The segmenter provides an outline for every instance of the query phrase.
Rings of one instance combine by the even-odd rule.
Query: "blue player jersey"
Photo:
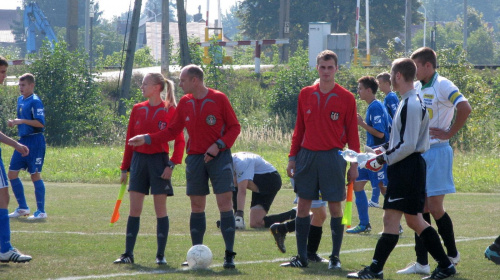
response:
[[[393,118],[399,104],[399,99],[395,93],[391,91],[391,92],[388,93],[384,100],[384,105],[386,108],[388,112],[390,117]]]
[[[45,126],[45,120],[44,107],[42,102],[36,94],[33,94],[24,100],[24,96],[19,96],[17,103],[17,118],[22,119],[37,120]],[[29,135],[43,132],[45,128],[35,127],[21,123],[18,127],[18,135],[21,137]]]
[[[366,116],[365,121],[368,125],[372,127],[378,131],[384,133],[384,138],[378,138],[374,136],[367,131],[367,141],[366,145],[370,147],[375,147],[389,141],[390,130],[390,126],[392,122],[392,119],[389,115],[385,107],[381,102],[377,100],[373,100],[369,105],[366,112]]]

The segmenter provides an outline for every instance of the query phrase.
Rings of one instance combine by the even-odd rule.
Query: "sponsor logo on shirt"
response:
[[[208,115],[206,119],[206,123],[211,126],[215,125],[216,123],[216,119],[214,115]]]
[[[382,118],[380,117],[382,116],[374,116],[374,121],[373,119],[374,124],[381,123]]]
[[[37,116],[43,116],[44,114],[44,109],[37,109]]]
[[[339,113],[337,112],[331,112],[330,116],[331,120],[335,121],[338,120],[339,116]]]

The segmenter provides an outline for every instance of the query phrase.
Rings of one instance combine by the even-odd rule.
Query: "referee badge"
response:
[[[216,117],[213,115],[208,115],[206,119],[206,123],[211,126],[215,125],[216,123]]]
[[[161,130],[165,129],[167,127],[167,123],[163,121],[159,121],[158,124],[158,128]]]
[[[338,120],[339,116],[339,113],[335,112],[331,112],[330,116],[331,120],[335,121]]]

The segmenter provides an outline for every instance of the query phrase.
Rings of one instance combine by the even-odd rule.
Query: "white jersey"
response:
[[[449,80],[441,76],[436,71],[434,75],[428,83],[424,85],[419,81],[415,82],[415,86],[427,109],[430,121],[429,127],[442,129],[446,131],[450,128],[453,118],[456,105],[461,102],[467,100],[460,92],[457,86],[456,86]],[[442,142],[449,140],[430,139],[430,145]]]
[[[271,173],[277,171],[275,167],[260,156],[249,152],[240,152],[232,154],[234,170],[236,174],[237,178],[237,184],[244,180],[253,180],[255,174],[262,174]]]

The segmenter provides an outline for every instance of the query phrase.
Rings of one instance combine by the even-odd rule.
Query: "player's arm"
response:
[[[436,138],[442,140],[447,140],[454,136],[465,124],[472,110],[472,109],[468,101],[465,100],[457,104],[456,109],[455,120],[451,126],[447,131],[442,129],[436,128],[433,127],[429,128],[429,134],[431,138]]]
[[[356,102],[353,95],[349,100],[350,104],[346,104],[351,109],[347,111],[347,115],[345,119],[345,125],[347,129],[347,142],[349,149],[353,150],[359,153],[360,151],[360,146],[358,130],[357,125],[358,125],[357,118],[357,109]],[[358,176],[358,163],[352,162],[351,161],[349,169],[347,173],[347,180],[350,182],[354,182]]]
[[[30,126],[35,127],[43,128],[44,126],[41,122],[37,120],[21,119],[16,119],[12,120],[8,120],[8,126],[11,127],[15,126],[16,125],[25,124]]]
[[[369,133],[375,137],[380,138],[384,138],[384,133],[379,131],[373,127],[369,125],[365,122],[361,116],[362,115],[357,114],[357,117],[358,125],[364,129]]]
[[[292,179],[294,175],[295,165],[296,161],[295,158],[299,151],[304,136],[305,130],[305,125],[302,106],[304,94],[302,90],[298,97],[297,114],[294,131],[292,137],[291,145],[289,155],[289,159],[287,167],[287,175]]]
[[[13,139],[5,135],[4,133],[0,132],[0,142],[4,143],[12,147],[17,151],[23,156],[27,156],[29,154],[29,150],[26,146],[21,144]]]

